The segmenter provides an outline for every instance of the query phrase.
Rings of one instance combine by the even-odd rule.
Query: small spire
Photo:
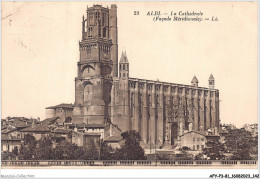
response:
[[[126,54],[126,50],[125,53],[122,49],[122,54],[120,59],[120,63],[125,62],[123,63],[128,63],[128,59]]]
[[[215,87],[215,80],[212,74],[211,74],[208,81],[209,83],[209,88],[214,89]]]
[[[209,78],[209,80],[214,80],[214,78],[212,74],[212,72]]]
[[[194,74],[194,76],[191,82],[194,82],[198,83],[199,82],[196,76]]]
[[[198,86],[199,81],[198,80],[196,76],[194,74],[193,80],[192,78],[191,85],[194,86]]]
[[[35,118],[34,120],[33,118],[31,127],[34,128],[36,125]]]

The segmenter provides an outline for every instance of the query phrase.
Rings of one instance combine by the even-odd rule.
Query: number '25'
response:
[[[134,11],[134,15],[139,15],[139,11]]]

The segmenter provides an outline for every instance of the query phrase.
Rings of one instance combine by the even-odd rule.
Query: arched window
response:
[[[84,103],[90,103],[92,100],[93,89],[91,84],[87,84],[84,89]]]
[[[71,117],[67,117],[65,120],[65,123],[71,123],[72,122],[72,118]]]
[[[84,78],[95,75],[95,71],[93,67],[89,65],[85,67],[82,69],[82,77]]]

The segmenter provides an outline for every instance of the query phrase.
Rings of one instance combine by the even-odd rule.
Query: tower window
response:
[[[125,73],[123,73],[123,77],[125,77]]]
[[[104,26],[103,31],[103,37],[106,37],[106,28]]]
[[[123,70],[125,70],[125,65],[123,63]]]

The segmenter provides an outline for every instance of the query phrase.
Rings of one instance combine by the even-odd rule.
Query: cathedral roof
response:
[[[214,80],[214,78],[212,74],[211,74],[209,78],[209,80]]]
[[[63,103],[55,106],[53,106],[48,107],[45,109],[50,109],[63,108],[73,108],[73,106],[74,105],[70,104]]]
[[[120,59],[120,63],[128,63],[128,59],[126,54],[127,53],[122,51],[122,54]]]
[[[194,76],[191,82],[199,83],[197,82],[199,82],[197,78],[195,77],[197,76]]]

